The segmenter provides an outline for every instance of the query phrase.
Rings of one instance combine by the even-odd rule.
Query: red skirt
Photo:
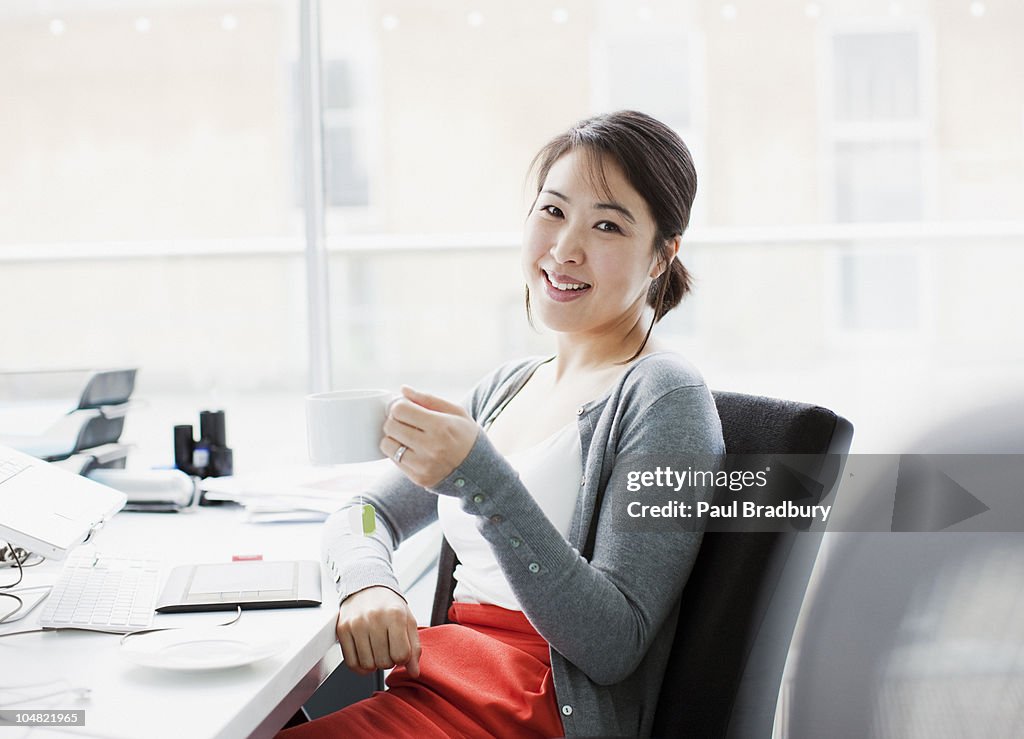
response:
[[[422,647],[419,678],[411,678],[403,666],[396,667],[385,680],[389,690],[375,692],[372,696],[332,714],[280,733],[277,739],[319,739],[327,737],[398,737],[411,739],[490,736],[523,738],[560,737],[564,735],[554,690],[547,642],[534,630],[523,613],[491,605],[454,603],[447,612],[452,623],[418,630]]]

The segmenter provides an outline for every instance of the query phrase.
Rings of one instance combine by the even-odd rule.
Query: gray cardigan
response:
[[[361,589],[378,584],[400,591],[391,566],[391,552],[406,538],[437,519],[436,494],[459,497],[465,510],[478,516],[478,527],[490,545],[529,621],[549,643],[555,690],[566,736],[648,736],[677,621],[679,597],[696,556],[702,533],[690,519],[670,530],[638,531],[623,525],[621,511],[637,495],[626,490],[626,473],[676,462],[679,469],[695,454],[722,456],[724,445],[714,402],[699,373],[675,353],[661,352],[636,360],[607,394],[577,409],[583,464],[583,479],[567,541],[544,515],[513,469],[481,432],[464,462],[429,492],[394,470],[362,496],[375,506],[379,524],[373,537],[350,534],[345,507],[327,519],[323,555],[335,577],[340,600]],[[485,426],[528,380],[537,366],[550,359],[535,358],[506,364],[479,382],[466,403],[473,418]]]

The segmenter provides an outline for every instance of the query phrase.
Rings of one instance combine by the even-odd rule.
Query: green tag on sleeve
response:
[[[363,535],[370,535],[374,533],[376,528],[375,515],[375,510],[372,504],[362,504],[362,531]]]
[[[356,503],[347,510],[349,528],[352,534],[366,536],[373,534],[376,529],[375,507],[371,504],[365,503]]]

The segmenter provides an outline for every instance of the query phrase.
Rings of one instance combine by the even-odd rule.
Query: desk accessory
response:
[[[110,443],[82,450],[65,459],[55,462],[55,465],[72,473],[87,476],[90,472],[100,469],[116,469],[123,470],[126,466],[128,454],[134,445],[119,443]]]
[[[79,549],[67,560],[40,617],[39,624],[44,629],[73,628],[100,631],[107,633],[125,633],[148,628],[153,622],[155,596],[163,568],[162,562],[158,560],[123,556]]]
[[[197,504],[200,495],[196,479],[179,470],[171,469],[138,471],[121,469],[99,469],[89,470],[86,476],[95,481],[120,491],[128,495],[125,510],[173,512],[184,510]]]
[[[111,369],[107,370],[71,370],[16,372],[0,372],[0,432],[5,444],[49,461],[62,459],[86,449],[118,441],[124,424],[125,415],[131,406],[129,400],[134,388],[136,369]]]
[[[274,608],[315,607],[321,604],[321,578],[320,563],[309,561],[246,561],[226,563],[182,565],[172,570],[165,587],[157,602],[156,611],[162,613]]]
[[[226,427],[224,411],[211,411],[207,410],[200,413],[200,438],[195,440],[192,425],[179,425],[174,427],[174,445],[175,467],[187,474],[202,478],[228,476],[233,475],[233,452],[226,442]]]
[[[127,402],[121,404],[84,409],[77,409],[61,416],[40,434],[21,434],[3,433],[0,438],[6,445],[48,461],[58,461],[97,447],[118,442],[124,426],[126,415],[132,404]]]
[[[133,368],[117,368],[113,369],[51,370],[11,372],[0,372],[0,397],[43,402],[61,402],[64,413],[77,409],[90,409],[127,402],[132,394],[136,380],[137,370]]]

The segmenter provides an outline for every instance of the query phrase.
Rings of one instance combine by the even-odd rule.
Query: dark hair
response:
[[[602,188],[608,189],[602,161],[609,156],[622,170],[631,186],[646,202],[655,222],[656,230],[653,246],[663,264],[669,256],[668,243],[676,236],[684,233],[688,225],[697,185],[696,173],[690,152],[681,138],[669,127],[648,115],[630,109],[584,119],[547,143],[534,158],[529,171],[536,171],[536,190],[538,195],[552,166],[568,152],[579,151],[587,155],[589,168]],[[627,362],[638,357],[645,347],[655,323],[678,304],[691,289],[692,277],[677,258],[672,258],[666,269],[653,281],[647,296],[647,305],[654,309],[654,318],[639,349]],[[526,299],[527,314],[530,318],[529,292],[527,288]]]

